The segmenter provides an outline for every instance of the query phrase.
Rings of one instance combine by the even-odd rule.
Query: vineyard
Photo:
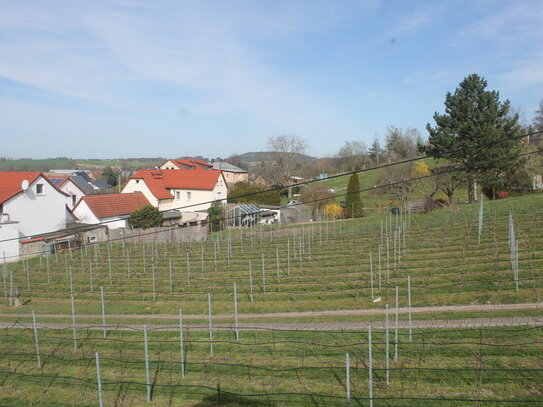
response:
[[[543,405],[543,355],[541,307],[541,272],[543,265],[543,194],[440,210],[428,215],[405,214],[372,216],[355,220],[339,220],[227,230],[210,235],[208,241],[132,244],[119,240],[3,265],[0,343],[0,405],[170,405],[223,406],[358,405],[394,406],[505,405]],[[20,292],[23,306],[13,308],[15,292]]]

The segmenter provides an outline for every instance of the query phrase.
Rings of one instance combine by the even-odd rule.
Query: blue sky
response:
[[[431,122],[434,111],[442,111],[445,92],[453,90],[466,75],[477,72],[488,80],[489,88],[497,90],[530,121],[543,92],[543,0],[397,1],[378,0],[298,1],[160,1],[115,0],[71,1],[1,1],[0,12],[0,156],[41,158],[46,157],[101,158],[200,155],[214,157],[266,149],[266,138],[281,134],[295,134],[309,141],[308,153],[319,156],[336,153],[345,141],[360,140],[370,144],[375,135],[382,137],[387,125],[418,128],[425,136],[424,124]]]

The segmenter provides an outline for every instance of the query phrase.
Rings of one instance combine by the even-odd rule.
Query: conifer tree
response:
[[[345,203],[346,215],[347,218],[363,217],[362,204],[359,191],[360,189],[358,174],[355,173],[351,175],[347,188],[347,194]]]

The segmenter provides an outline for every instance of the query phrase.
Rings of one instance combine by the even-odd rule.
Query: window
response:
[[[175,193],[176,199],[177,200],[181,199],[180,196],[181,196],[180,191],[176,191]]]
[[[72,206],[75,206],[76,204],[77,196],[75,195],[73,195],[71,196],[72,200]]]
[[[191,200],[191,192],[186,192],[186,198],[187,200]]]
[[[88,237],[88,241],[89,243],[93,243],[97,241],[97,237],[93,235],[89,236]]]
[[[36,187],[36,194],[39,195],[44,195],[44,184],[37,184]]]
[[[217,192],[216,195],[216,200],[220,200],[221,198],[221,192]]]
[[[139,183],[139,179],[136,179],[135,182],[138,183]]]

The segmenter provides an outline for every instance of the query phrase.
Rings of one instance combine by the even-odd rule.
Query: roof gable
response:
[[[23,180],[27,180],[32,185],[40,176],[58,192],[67,196],[64,192],[60,191],[55,184],[50,181],[43,173],[39,172],[0,172],[0,203],[3,203],[22,192],[22,184]]]

